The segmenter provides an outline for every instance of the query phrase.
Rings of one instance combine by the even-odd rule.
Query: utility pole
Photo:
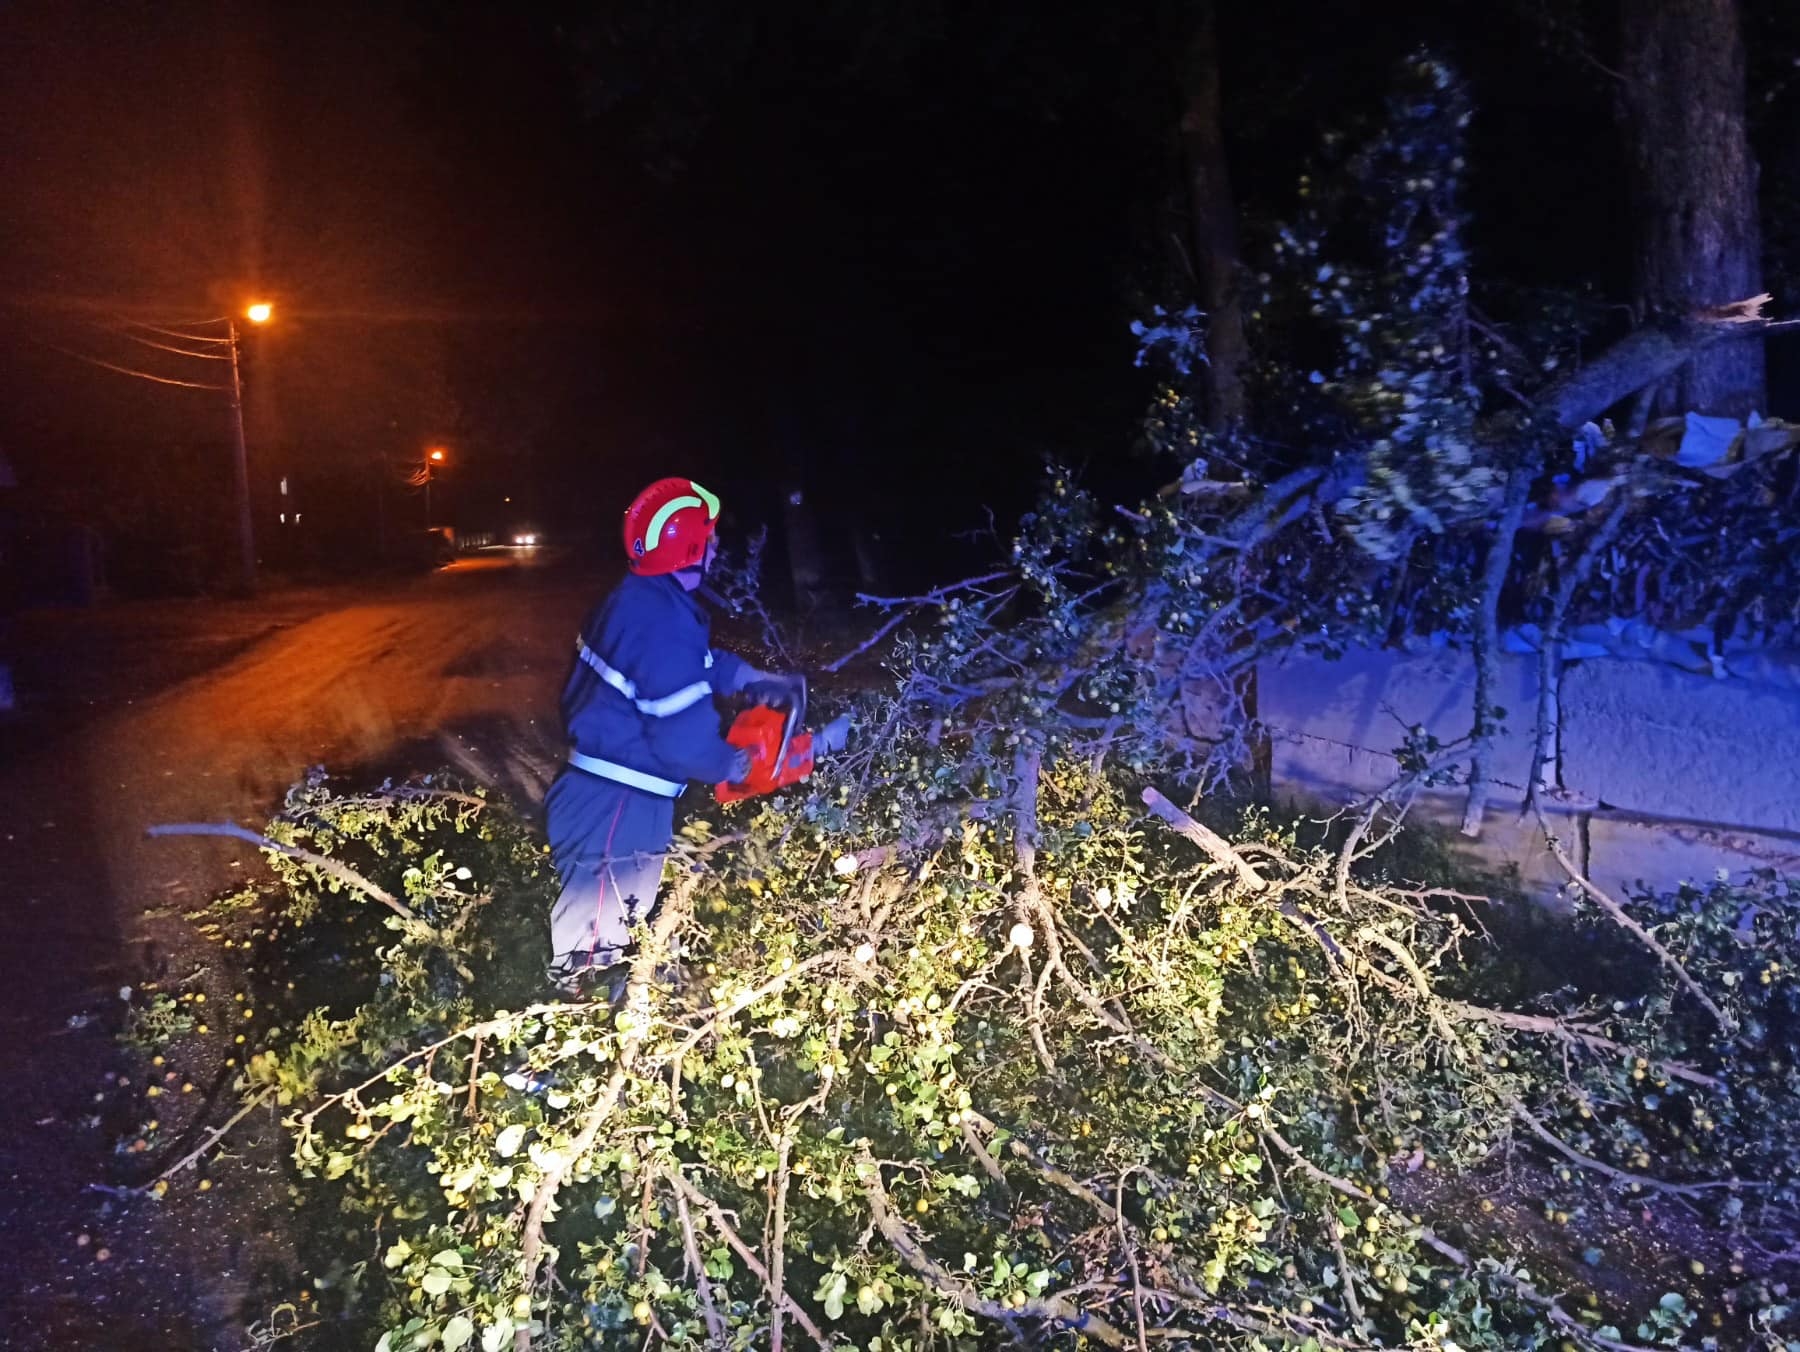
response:
[[[231,378],[229,385],[175,378],[68,351],[67,355],[117,373],[167,385],[229,394],[233,440],[233,501],[239,558],[238,585],[247,593],[256,587],[256,555],[248,475],[240,355],[241,332],[235,315],[229,315],[188,322],[173,328],[140,321],[122,320],[125,329],[141,329],[191,346],[174,346],[125,333],[125,337],[182,357],[229,361]],[[243,317],[258,327],[271,321],[274,308],[270,301],[258,301],[245,306]],[[227,334],[223,337],[190,331],[225,323]],[[215,348],[222,343],[228,352],[195,350],[196,346]]]
[[[434,466],[444,464],[446,460],[446,451],[442,446],[429,449],[423,461],[425,525],[428,532],[432,529],[431,492]]]
[[[234,441],[233,486],[239,553],[239,586],[246,592],[254,591],[256,584],[256,559],[252,510],[249,489],[239,353],[239,332],[235,317],[228,320],[231,370],[231,399]]]

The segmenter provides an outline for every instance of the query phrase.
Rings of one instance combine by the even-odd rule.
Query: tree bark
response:
[[[1761,293],[1761,237],[1757,198],[1757,170],[1746,131],[1745,53],[1737,0],[1621,0],[1622,52],[1618,113],[1630,164],[1634,211],[1640,231],[1635,260],[1637,301],[1647,315],[1669,318]],[[1765,402],[1762,342],[1752,339],[1707,349],[1675,375],[1663,389],[1660,409],[1744,416]]]
[[[1244,331],[1239,278],[1240,259],[1235,204],[1229,175],[1222,129],[1219,56],[1214,0],[1187,0],[1187,42],[1182,55],[1180,145],[1189,216],[1189,240],[1200,308],[1206,312],[1206,365],[1197,373],[1203,383],[1205,421],[1211,430],[1221,432],[1241,419],[1245,410],[1244,374],[1249,354]]]

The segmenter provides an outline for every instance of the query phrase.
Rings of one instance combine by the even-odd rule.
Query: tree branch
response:
[[[1558,1153],[1580,1167],[1600,1174],[1617,1182],[1635,1184],[1652,1190],[1680,1196],[1699,1196],[1709,1189],[1740,1186],[1736,1181],[1706,1184],[1688,1184],[1670,1183],[1648,1176],[1625,1171],[1578,1151],[1557,1136],[1521,1102],[1515,1099],[1510,1105],[1514,1115],[1531,1133]]]
[[[969,1312],[1006,1323],[1022,1315],[1050,1321],[1083,1333],[1109,1348],[1123,1349],[1134,1344],[1127,1334],[1100,1315],[1084,1310],[1061,1296],[1033,1297],[1017,1309],[982,1296],[967,1283],[931,1258],[895,1212],[881,1179],[879,1167],[865,1145],[858,1149],[857,1179],[871,1210],[873,1223],[901,1259],[942,1295]]]
[[[529,1203],[523,1225],[520,1252],[522,1287],[529,1294],[536,1284],[538,1271],[544,1257],[543,1230],[550,1207],[576,1162],[591,1150],[600,1130],[620,1100],[628,1075],[628,1066],[622,1050],[620,1065],[597,1100],[583,1115],[581,1127],[569,1145],[553,1156]],[[514,1334],[515,1352],[528,1352],[533,1338],[528,1326],[518,1328]]]
[[[1538,807],[1544,768],[1556,742],[1558,719],[1556,703],[1561,671],[1561,651],[1567,614],[1576,592],[1584,585],[1594,566],[1620,528],[1630,508],[1629,496],[1621,490],[1602,521],[1589,537],[1574,560],[1567,567],[1551,600],[1551,608],[1541,627],[1538,670],[1538,694],[1533,756],[1526,787],[1528,811]]]
[[[723,1352],[729,1345],[729,1336],[715,1303],[711,1282],[699,1251],[686,1196],[678,1189],[672,1188],[687,1261],[695,1274],[696,1287],[709,1333],[709,1341],[717,1352]]]
[[[231,838],[255,845],[261,849],[305,863],[344,885],[383,905],[408,922],[419,923],[416,914],[395,896],[342,863],[327,856],[298,846],[281,843],[231,822],[215,823],[180,823],[156,825],[146,828],[146,835],[153,837],[182,836],[207,836]]]
[[[1140,798],[1148,809],[1182,836],[1196,845],[1218,864],[1230,870],[1246,888],[1256,892],[1266,891],[1270,884],[1221,836],[1199,822],[1153,787],[1145,787]]]
[[[1695,998],[1724,1031],[1735,1032],[1735,1023],[1716,1003],[1679,960],[1617,901],[1590,880],[1575,864],[1552,831],[1540,805],[1535,814],[1547,846],[1572,882],[1616,923],[1643,943]]]
[[[1636,392],[1665,379],[1715,343],[1743,338],[1771,336],[1800,328],[1800,322],[1691,317],[1668,325],[1641,327],[1551,387],[1537,403],[1566,431],[1601,417],[1608,409]]]
[[[264,1088],[248,1100],[224,1123],[208,1132],[194,1149],[166,1168],[147,1183],[130,1190],[139,1193],[147,1193],[157,1182],[165,1180],[192,1166],[207,1154],[215,1145],[256,1108],[267,1102],[274,1092],[273,1088]]]
[[[1452,1000],[1445,1003],[1448,1010],[1459,1017],[1525,1032],[1546,1035],[1570,1045],[1580,1046],[1590,1051],[1625,1057],[1636,1056],[1636,1049],[1603,1036],[1574,1027],[1566,1020],[1544,1015],[1525,1014]],[[1720,1088],[1718,1079],[1679,1062],[1662,1060],[1652,1062],[1656,1069],[1669,1077],[1711,1090]]]
[[[768,1239],[769,1257],[769,1278],[768,1285],[771,1301],[771,1327],[770,1352],[783,1352],[784,1338],[784,1317],[779,1293],[785,1292],[786,1199],[789,1182],[789,1165],[791,1138],[784,1129],[778,1147],[777,1164],[771,1183],[774,1194],[771,1226]]]
[[[715,1202],[700,1191],[678,1171],[669,1171],[663,1175],[679,1193],[701,1210],[718,1234],[767,1289],[771,1287],[770,1274],[756,1254],[741,1237]],[[814,1341],[822,1352],[834,1352],[833,1345],[807,1311],[783,1288],[778,1294],[787,1311]]]
[[[698,876],[691,874],[675,889],[656,921],[649,941],[642,945],[632,964],[625,1006],[614,1022],[620,1033],[615,1071],[594,1103],[583,1114],[579,1130],[568,1146],[553,1155],[531,1198],[522,1230],[520,1257],[523,1290],[530,1293],[543,1260],[543,1229],[550,1207],[578,1161],[591,1151],[599,1132],[621,1102],[639,1053],[650,1031],[649,1003],[658,965],[665,959],[671,938],[692,918],[691,898]],[[528,1326],[514,1331],[514,1352],[529,1352],[532,1339]]]
[[[1534,458],[1512,469],[1506,485],[1501,514],[1485,561],[1473,635],[1476,670],[1471,765],[1467,798],[1461,830],[1464,837],[1479,837],[1489,792],[1498,682],[1498,612],[1507,577],[1511,569],[1516,538],[1531,487],[1540,467]]]

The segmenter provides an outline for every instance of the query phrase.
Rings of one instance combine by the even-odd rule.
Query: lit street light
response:
[[[428,451],[423,471],[425,496],[424,500],[426,525],[427,532],[432,529],[432,517],[430,501],[431,496],[432,468],[434,464],[443,464],[446,460],[446,453],[443,447],[434,447]]]
[[[233,486],[238,528],[240,563],[240,584],[245,591],[253,590],[256,580],[256,562],[242,405],[242,392],[239,355],[239,329],[235,318],[228,318],[229,349],[232,375],[231,392],[234,434],[234,463]],[[245,316],[252,324],[261,325],[271,320],[273,311],[270,302],[255,302],[246,307]]]

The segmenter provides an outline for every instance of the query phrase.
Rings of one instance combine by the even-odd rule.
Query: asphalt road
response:
[[[256,826],[312,764],[357,777],[456,766],[523,799],[541,795],[559,752],[555,702],[581,618],[611,580],[535,550],[487,552],[427,576],[371,588],[278,593],[250,601],[125,606],[22,620],[17,635],[22,713],[0,731],[0,1187],[0,1344],[11,1347],[74,1345],[14,1336],[76,1318],[85,1347],[181,1347],[192,1303],[205,1300],[206,1274],[176,1270],[196,1255],[120,1250],[103,1272],[76,1236],[106,1223],[107,1197],[85,1187],[104,1176],[115,1142],[81,1123],[104,1076],[121,1063],[114,1035],[118,987],[159,968],[176,918],[256,868],[255,853],[222,840],[145,838],[153,823],[228,820]]]

